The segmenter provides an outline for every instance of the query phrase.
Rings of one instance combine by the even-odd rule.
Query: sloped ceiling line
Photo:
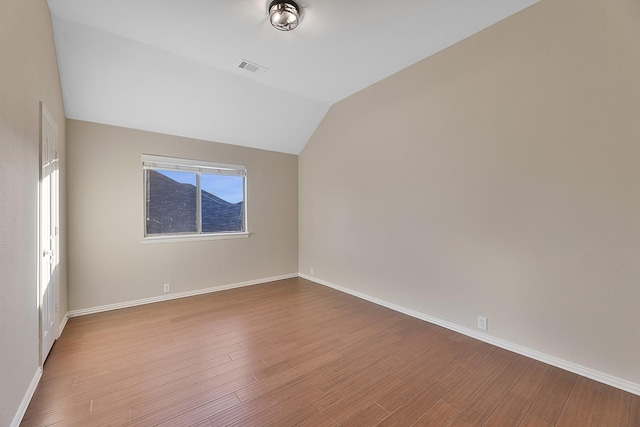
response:
[[[332,104],[529,6],[538,0],[400,0],[393,2],[379,0],[327,0],[305,3],[304,20],[293,32],[279,32],[269,25],[264,0],[135,0],[48,0],[52,18],[67,117],[83,120],[295,154],[301,151]],[[243,58],[269,68],[266,74],[248,73],[237,66]]]

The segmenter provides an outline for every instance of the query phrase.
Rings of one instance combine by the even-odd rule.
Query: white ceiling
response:
[[[529,6],[539,0],[302,0],[303,18],[298,28],[290,32],[277,31],[268,23],[267,0],[48,0],[52,16],[66,115],[70,118],[296,154],[300,152],[332,104]],[[239,68],[242,58],[268,68],[266,74],[255,74]]]

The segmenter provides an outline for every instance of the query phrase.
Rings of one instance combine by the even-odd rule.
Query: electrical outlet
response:
[[[170,291],[170,285],[171,284],[167,283],[165,284],[164,285],[164,292],[166,293]]]
[[[487,317],[478,315],[477,318],[477,328],[486,331],[487,329]]]
[[[314,270],[311,266],[310,271],[310,275],[313,276],[314,274]]]

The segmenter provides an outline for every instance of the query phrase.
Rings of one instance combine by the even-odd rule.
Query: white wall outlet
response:
[[[314,270],[312,266],[310,269],[310,275],[313,276],[314,274]]]
[[[164,285],[164,292],[166,293],[170,291],[170,285],[171,284],[167,283],[165,284]]]
[[[477,318],[477,328],[486,331],[487,329],[487,317],[478,315]]]

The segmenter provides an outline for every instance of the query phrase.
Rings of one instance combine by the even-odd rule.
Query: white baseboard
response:
[[[12,427],[18,427],[22,420],[24,416],[38,385],[43,373],[43,368],[39,366],[33,378],[17,412],[16,413],[12,422],[10,425]],[[69,317],[68,312],[64,317],[62,321],[59,326],[58,333],[58,337],[61,335],[65,327]]]
[[[15,415],[13,420],[10,425],[10,427],[18,427],[22,421],[23,418],[34,394],[41,378],[43,372],[41,367],[38,367],[34,376],[31,382]]]
[[[249,286],[281,280],[298,277],[298,272],[285,275],[265,278],[219,286],[178,293],[149,298],[130,301],[78,310],[74,310],[67,312],[59,326],[59,336],[61,335],[70,317],[80,316],[129,307],[164,301],[198,295]],[[10,425],[10,427],[18,427],[24,416],[43,373],[42,367],[39,367]]]
[[[548,364],[577,374],[611,386],[640,396],[640,384],[635,383],[586,367],[504,340],[484,334],[468,328],[457,325],[387,301],[311,276],[299,272],[300,277],[337,290],[396,311],[428,322],[499,347]]]
[[[67,312],[64,317],[62,321],[59,326],[58,334],[58,338],[61,336],[64,329],[70,316],[69,317],[69,313]]]
[[[74,317],[97,313],[152,303],[182,298],[226,290],[254,285],[281,280],[298,277],[298,272],[290,274],[265,278],[206,288],[172,294],[168,294],[159,296],[100,306],[70,311],[66,314],[65,318]]]

